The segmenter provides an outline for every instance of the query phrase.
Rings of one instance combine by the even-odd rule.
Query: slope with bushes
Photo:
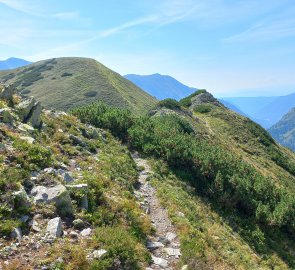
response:
[[[175,219],[183,238],[181,249],[191,269],[213,269],[291,269],[295,268],[295,257],[293,253],[294,242],[295,192],[294,184],[295,176],[295,156],[288,150],[278,145],[264,129],[250,120],[227,109],[203,89],[178,102],[170,100],[163,100],[156,109],[159,113],[153,113],[149,116],[137,118],[128,112],[106,107],[100,104],[94,104],[73,111],[82,121],[100,127],[106,128],[146,156],[156,160],[162,164],[156,171],[153,182]],[[187,209],[184,220],[176,217],[176,210]],[[213,233],[216,228],[220,235]],[[199,216],[203,223],[198,221]],[[101,107],[105,108],[103,113]]]

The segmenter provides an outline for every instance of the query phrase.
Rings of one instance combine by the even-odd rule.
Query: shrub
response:
[[[97,244],[99,248],[107,250],[107,253],[98,261],[93,262],[91,269],[95,270],[104,269],[128,269],[132,270],[141,269],[140,262],[146,262],[150,260],[149,253],[139,244],[135,241],[128,231],[121,227],[104,227],[96,229],[94,240]]]
[[[196,112],[203,113],[207,113],[211,111],[212,107],[208,104],[202,104],[197,106],[194,108],[195,113]]]
[[[176,99],[166,98],[168,99],[160,100],[162,101],[158,102],[157,107],[161,107],[160,108],[164,107],[172,110],[178,109],[182,108],[181,107],[178,101],[174,100]]]

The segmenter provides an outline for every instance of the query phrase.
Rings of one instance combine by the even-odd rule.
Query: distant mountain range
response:
[[[93,59],[74,57],[67,57],[63,58],[56,58],[37,62],[27,66],[12,70],[0,71],[0,81],[7,83],[13,83],[22,94],[27,95],[32,95],[38,100],[40,100],[45,108],[55,108],[61,110],[68,110],[72,108],[91,103],[99,100],[103,101],[109,105],[122,108],[127,108],[136,113],[147,111],[155,105],[157,100],[123,77]]]
[[[13,69],[24,66],[31,64],[32,63],[23,59],[11,57],[6,60],[4,60],[0,61],[0,70],[6,70]]]
[[[280,121],[269,129],[270,134],[281,144],[295,151],[295,107],[292,109],[285,115],[283,117]]]
[[[295,106],[295,93],[286,96],[268,97],[243,97],[227,98],[223,98],[223,100],[227,101],[234,105],[247,115],[253,120],[261,125],[265,128],[269,128],[275,124],[289,111]]]
[[[179,100],[191,94],[197,90],[196,88],[189,87],[183,84],[170,76],[158,74],[148,75],[140,75],[131,74],[123,76],[145,91],[151,95],[155,97],[160,100],[168,98],[172,98],[178,100]]]

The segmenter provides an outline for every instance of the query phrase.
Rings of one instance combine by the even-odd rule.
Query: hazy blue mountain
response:
[[[4,60],[0,61],[0,70],[4,70],[13,69],[24,66],[31,64],[32,63],[23,59],[11,57],[6,60]]]
[[[285,115],[284,115],[282,119],[277,123],[269,129],[270,134],[281,144],[295,151],[295,108],[293,108]]]
[[[279,121],[289,110],[295,106],[295,93],[286,96],[268,97],[244,97],[222,98],[222,99],[229,102],[237,107],[241,110],[253,120],[261,125],[265,128],[269,128]]]
[[[235,105],[230,102],[223,99],[219,99],[220,102],[225,106],[231,110],[235,112],[240,114],[241,115],[248,117],[248,115],[246,114],[239,108]]]
[[[148,75],[140,75],[131,74],[123,76],[145,91],[151,95],[155,97],[160,100],[167,98],[172,98],[178,100],[187,96],[191,94],[197,90],[196,88],[189,87],[183,84],[170,76],[158,74]]]

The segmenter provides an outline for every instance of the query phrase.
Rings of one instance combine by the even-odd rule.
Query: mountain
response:
[[[66,111],[74,107],[100,100],[110,105],[123,108],[128,108],[138,113],[148,110],[156,103],[156,99],[149,95],[129,81],[101,64],[93,59],[68,57],[70,58],[59,58],[41,61],[32,64],[28,66],[12,70],[0,72],[0,80],[6,83],[13,83],[22,94],[27,95],[31,95],[41,102],[45,108],[54,108]]]
[[[193,93],[196,89],[187,86],[181,83],[172,77],[170,76],[158,74],[148,75],[140,75],[131,74],[123,76],[145,91],[160,100],[168,98],[172,98],[178,100]]]
[[[13,69],[24,66],[31,64],[32,63],[23,59],[11,57],[6,60],[4,60],[0,61],[0,70],[6,70]]]
[[[242,97],[226,98],[222,98],[222,99],[231,103],[239,108],[254,121],[261,125],[265,128],[269,128],[276,123],[290,110],[295,106],[295,93],[286,96],[268,97]]]
[[[222,99],[219,99],[220,102],[229,109],[239,114],[247,117],[247,115],[239,108],[230,102]]]
[[[269,129],[270,134],[281,144],[295,151],[295,108],[293,108],[293,109],[283,116],[283,118],[277,123]]]

